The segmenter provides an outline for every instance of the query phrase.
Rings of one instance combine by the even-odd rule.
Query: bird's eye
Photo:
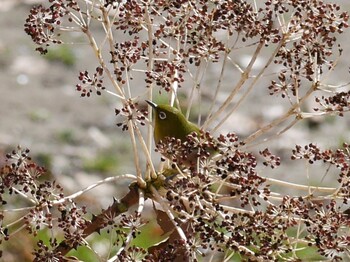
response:
[[[158,115],[161,120],[167,119],[165,118],[167,117],[165,112],[162,111],[158,113],[160,114]]]

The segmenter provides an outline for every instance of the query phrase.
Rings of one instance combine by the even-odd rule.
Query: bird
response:
[[[146,100],[146,101],[153,109],[155,114],[154,121],[154,140],[156,145],[162,140],[163,142],[166,137],[172,137],[178,139],[180,139],[183,143],[188,135],[194,132],[199,135],[200,133],[200,128],[195,124],[186,119],[186,118],[181,112],[181,111],[176,108],[169,105],[164,104],[158,105],[152,101]]]
[[[160,142],[167,142],[167,138],[180,140],[182,144],[188,141],[190,134],[198,137],[202,142],[194,144],[190,143],[183,147],[179,146],[175,143],[171,142],[168,146],[158,148],[160,153],[168,159],[176,162],[181,165],[186,167],[195,166],[199,159],[210,159],[219,153],[218,146],[218,141],[212,137],[208,132],[203,132],[200,127],[186,119],[179,109],[166,104],[161,104],[159,105],[151,101],[147,100],[146,101],[152,108],[155,114],[154,119],[154,141],[157,146],[161,144]]]

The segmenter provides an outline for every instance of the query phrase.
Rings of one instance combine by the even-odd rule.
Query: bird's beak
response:
[[[144,100],[154,109],[155,109],[159,106],[158,105],[151,101],[147,100]]]

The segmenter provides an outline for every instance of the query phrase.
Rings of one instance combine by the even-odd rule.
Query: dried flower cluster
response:
[[[298,145],[293,152],[292,159],[307,159],[310,164],[312,164],[317,161],[321,161],[330,165],[336,168],[339,172],[337,180],[339,183],[338,194],[343,197],[343,200],[346,204],[349,198],[350,194],[350,145],[345,143],[344,143],[342,148],[334,151],[329,149],[322,151],[314,144],[310,144],[303,147]]]
[[[172,137],[166,137],[166,139],[157,145],[156,151],[158,151],[172,161],[180,165],[185,164],[193,166],[197,166],[197,161],[206,161],[210,156],[211,151],[214,151],[218,149],[217,145],[214,140],[212,136],[207,132],[205,133],[203,132],[199,135],[194,132],[192,134],[188,135],[187,139],[184,143],[180,140]]]
[[[172,85],[175,82],[179,83],[178,87],[181,87],[181,83],[184,82],[183,74],[185,71],[185,65],[179,61],[175,60],[170,62],[166,61],[159,61],[155,62],[154,66],[154,70],[146,73],[146,83],[147,83],[149,87],[154,82],[157,86],[161,88],[160,90],[164,89],[167,92],[171,91]]]
[[[81,97],[90,97],[90,96],[94,89],[94,92],[95,90],[97,95],[101,95],[101,91],[105,89],[103,85],[103,78],[102,80],[103,72],[103,68],[101,67],[97,67],[95,72],[92,78],[90,77],[88,71],[80,72],[79,77],[80,82],[81,80],[81,84],[77,84],[76,86],[76,90],[80,92],[81,92]]]
[[[289,257],[298,241],[291,242],[287,231],[293,228],[302,227],[306,235],[300,244],[304,242],[311,246],[317,246],[321,254],[336,260],[340,259],[340,254],[348,251],[350,240],[347,233],[350,223],[347,215],[340,209],[341,203],[347,204],[350,196],[349,188],[349,176],[350,154],[349,145],[345,144],[343,149],[322,151],[315,145],[311,144],[304,147],[297,146],[292,155],[292,160],[305,159],[311,164],[320,161],[327,163],[340,170],[339,179],[340,185],[335,198],[331,197],[330,203],[321,202],[317,203],[316,198],[290,197],[285,195],[278,206],[269,202],[271,193],[265,179],[260,176],[256,170],[257,162],[254,156],[238,149],[243,144],[238,142],[238,138],[232,134],[225,136],[221,135],[219,140],[215,140],[207,134],[201,134],[201,138],[208,138],[201,143],[195,143],[197,137],[193,134],[188,136],[188,141],[182,142],[173,138],[160,143],[158,149],[165,155],[171,155],[174,163],[185,165],[190,169],[171,177],[166,185],[167,191],[166,196],[171,207],[178,215],[178,222],[180,226],[184,225],[184,230],[189,247],[194,253],[186,256],[196,257],[195,252],[205,250],[210,254],[213,250],[217,252],[224,251],[228,248],[234,250],[247,258],[252,256],[256,259],[273,260],[277,257]],[[280,165],[280,159],[266,149],[260,153],[267,160],[262,164],[276,168]],[[200,162],[190,162],[186,161],[194,151],[197,155],[195,159]],[[217,156],[208,155],[208,143],[211,149],[217,150]],[[249,246],[255,250],[254,254],[243,248]],[[233,201],[233,206],[227,207],[225,201]]]
[[[325,71],[330,69],[335,65],[331,58],[334,52],[336,40],[335,33],[342,33],[344,29],[348,27],[347,21],[349,17],[347,13],[339,11],[339,6],[331,3],[325,3],[321,1],[305,1],[287,1],[290,6],[288,9],[285,4],[283,7],[276,5],[280,14],[288,13],[290,8],[293,10],[293,16],[286,29],[285,39],[282,43],[281,47],[276,55],[275,63],[282,65],[285,69],[281,71],[277,81],[273,81],[269,88],[272,94],[280,93],[283,98],[286,94],[296,96],[297,90],[301,88],[302,80],[315,81],[315,74],[321,74]],[[338,52],[341,53],[343,49],[339,48]]]
[[[337,43],[337,36],[347,28],[349,16],[338,5],[317,0],[213,1],[194,0],[184,1],[122,1],[50,0],[47,8],[40,5],[32,8],[25,24],[25,31],[38,46],[37,50],[44,54],[51,44],[63,44],[62,34],[68,31],[81,32],[96,55],[98,66],[94,74],[84,71],[79,74],[80,83],[76,86],[81,95],[89,97],[93,92],[100,95],[102,90],[113,91],[123,106],[115,110],[115,114],[122,119],[116,125],[131,134],[137,182],[130,184],[130,191],[122,200],[114,200],[112,205],[88,221],[84,216],[90,211],[71,200],[63,199],[62,188],[54,182],[41,182],[37,180],[45,171],[30,161],[27,150],[18,149],[8,156],[7,164],[1,170],[0,199],[4,207],[15,194],[29,200],[34,204],[21,219],[28,233],[35,235],[44,228],[59,229],[64,240],[53,234],[47,244],[39,239],[34,256],[36,261],[61,260],[71,249],[89,244],[85,237],[106,228],[108,233],[115,232],[117,237],[112,242],[115,261],[198,261],[202,255],[224,261],[236,256],[245,261],[301,260],[297,250],[315,248],[319,254],[335,261],[350,255],[349,216],[346,211],[350,195],[350,147],[345,142],[342,148],[323,150],[314,144],[296,146],[291,155],[292,161],[304,161],[309,165],[323,164],[328,174],[334,175],[337,184],[334,188],[297,185],[263,176],[263,172],[279,169],[282,165],[281,157],[273,154],[270,148],[259,150],[259,158],[247,149],[250,143],[275,128],[282,134],[286,129],[282,124],[287,120],[294,119],[292,126],[302,119],[305,102],[313,93],[319,106],[310,114],[344,116],[349,110],[349,92],[334,88],[331,95],[322,92],[326,87],[323,76],[334,71],[343,50]],[[146,143],[139,129],[146,123],[147,113],[139,108],[136,102],[141,96],[139,89],[134,88],[137,79],[144,81],[148,99],[152,99],[153,90],[164,91],[172,99],[179,90],[189,88],[189,101],[193,101],[193,94],[213,94],[213,88],[205,90],[204,80],[208,78],[207,68],[215,65],[220,73],[210,78],[219,78],[214,97],[218,98],[223,79],[232,75],[228,62],[238,69],[237,82],[221,102],[218,110],[210,112],[206,124],[211,125],[217,119],[226,119],[223,112],[231,110],[237,96],[238,105],[248,96],[257,82],[271,70],[276,71],[266,92],[287,99],[288,108],[284,114],[243,140],[233,133],[219,135],[215,138],[207,132],[190,134],[185,142],[169,137],[155,147],[163,156],[163,160],[169,160],[171,168],[156,170],[152,162],[149,138]],[[143,195],[160,205],[162,209],[153,205],[154,218],[165,236],[161,242],[145,249],[132,244],[143,228]],[[273,191],[276,186],[304,190],[302,194],[290,195]],[[247,66],[243,68],[236,59],[245,49],[252,56]],[[1,223],[2,240],[9,240],[13,232],[11,226]],[[92,26],[100,26],[106,37],[100,43],[94,36]],[[261,70],[254,67],[258,58],[266,61]],[[135,203],[139,203],[137,212],[124,213]],[[143,156],[147,164],[144,173],[139,160]],[[8,213],[1,213],[1,222]],[[271,52],[269,57],[264,56],[263,52]]]
[[[123,107],[120,109],[115,108],[115,112],[116,116],[121,116],[126,119],[125,120],[125,121],[117,123],[117,126],[122,128],[123,132],[129,129],[131,125],[132,129],[138,122],[141,126],[145,125],[145,121],[148,113],[144,110],[138,108],[138,103],[136,103],[129,99],[130,100],[127,100]]]
[[[74,22],[72,16],[75,12],[80,12],[80,8],[75,0],[66,0],[62,1],[58,0],[50,0],[51,6],[47,8],[41,5],[39,5],[31,9],[30,14],[26,20],[25,25],[25,32],[30,35],[34,43],[40,46],[36,50],[43,54],[47,53],[47,48],[51,43],[58,44],[64,43],[58,38],[61,36],[60,29],[62,25],[62,18],[63,20],[66,16],[70,22]]]
[[[340,116],[344,116],[344,113],[350,111],[350,91],[346,92],[342,92],[335,94],[337,95],[327,97],[323,96],[322,97],[318,97],[314,100],[319,104],[321,108],[317,108],[313,109],[317,112],[318,111],[337,114]]]
[[[44,180],[40,178],[46,174],[46,170],[33,162],[29,156],[29,150],[18,147],[17,149],[6,155],[6,161],[1,170],[0,193],[3,208],[10,207],[13,205],[25,205],[25,203],[32,203],[29,207],[22,209],[27,213],[18,217],[15,224],[1,224],[1,236],[0,241],[7,240],[18,232],[18,228],[26,230],[28,234],[35,236],[41,231],[46,228],[52,230],[57,227],[64,232],[66,239],[78,240],[75,228],[81,216],[77,213],[81,213],[82,207],[71,209],[68,204],[55,205],[64,198],[63,189],[57,182]],[[36,254],[43,257],[36,261],[47,261],[47,255],[52,251],[39,239],[38,248]],[[54,238],[51,241],[51,247],[57,246],[58,239]],[[2,220],[8,216],[13,217],[7,213],[12,213],[8,211],[2,214]],[[59,223],[57,224],[56,212],[60,213]],[[75,210],[73,214],[71,210]]]
[[[133,40],[115,44],[114,51],[111,51],[111,58],[112,56],[111,62],[114,66],[114,73],[117,80],[119,82],[122,84],[126,84],[126,72],[130,72],[133,66],[141,59],[141,55],[143,55],[147,46],[147,42],[139,43],[139,37],[135,36]]]
[[[281,162],[280,161],[280,157],[277,156],[272,154],[269,150],[270,149],[266,148],[264,150],[259,152],[261,156],[263,156],[265,160],[263,163],[263,165],[268,166],[272,167],[270,168],[275,168],[279,166],[280,166]]]

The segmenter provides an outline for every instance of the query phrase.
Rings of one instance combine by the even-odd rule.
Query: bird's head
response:
[[[161,104],[163,105],[158,105],[151,101],[146,100],[147,103],[152,107],[155,114],[154,119],[154,138],[156,145],[161,140],[162,140],[166,137],[172,137],[177,138],[182,140],[186,138],[186,136],[192,132],[199,132],[199,128],[195,125],[188,121],[182,113],[177,108],[167,105]]]

